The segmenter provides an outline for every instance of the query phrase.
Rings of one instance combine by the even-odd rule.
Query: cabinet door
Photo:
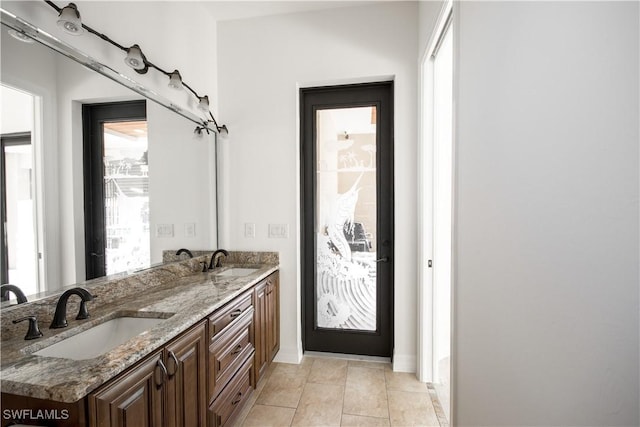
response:
[[[162,425],[163,405],[163,384],[166,379],[166,371],[162,359],[162,351],[153,354],[135,367],[104,387],[99,391],[89,396],[90,426],[101,427],[156,427]]]
[[[266,349],[268,358],[267,363],[271,362],[279,350],[280,333],[279,320],[280,315],[279,310],[279,286],[278,273],[274,273],[267,279],[266,292],[266,297],[267,317],[266,321],[267,329],[266,335],[267,343]]]
[[[182,427],[205,426],[207,413],[206,380],[206,353],[207,349],[206,322],[204,321],[193,328],[165,347],[165,356],[168,378],[165,384],[166,401],[165,422],[166,427]]]
[[[267,337],[267,314],[268,316],[266,289],[267,285],[266,281],[262,281],[254,288],[255,296],[254,328],[255,330],[255,373],[256,383],[262,375],[268,364],[268,357],[269,357]]]

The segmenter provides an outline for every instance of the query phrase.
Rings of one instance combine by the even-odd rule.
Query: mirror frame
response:
[[[201,118],[189,111],[178,106],[154,91],[148,89],[139,83],[104,64],[97,61],[90,56],[4,9],[0,8],[0,23],[5,26],[23,33],[38,42],[98,73],[128,88],[142,96],[155,102],[176,113],[217,136],[218,133],[216,129],[209,126],[209,122],[205,119]]]

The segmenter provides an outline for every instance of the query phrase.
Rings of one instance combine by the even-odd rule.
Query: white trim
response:
[[[457,355],[457,330],[455,321],[456,307],[456,302],[457,278],[456,274],[457,268],[457,229],[458,225],[456,220],[457,216],[457,200],[458,178],[457,124],[458,110],[459,73],[458,66],[459,62],[460,18],[460,5],[457,1],[453,6],[452,12],[453,14],[452,28],[453,34],[453,105],[452,120],[453,124],[452,133],[452,172],[453,176],[452,187],[452,244],[451,275],[451,346],[450,369],[450,385],[449,396],[450,400],[449,417],[450,426],[457,426],[457,420],[456,409],[457,405],[456,387],[457,371],[456,367]]]
[[[399,372],[416,373],[416,356],[413,354],[398,354],[394,353],[392,364],[392,368],[394,372]]]
[[[302,354],[297,347],[282,347],[282,345],[280,349],[274,359],[275,362],[282,363],[299,364],[302,360]]]
[[[431,165],[433,161],[433,150],[432,137],[433,125],[432,121],[433,113],[431,104],[425,102],[426,99],[432,99],[432,87],[427,84],[425,76],[432,75],[432,65],[431,56],[452,12],[453,5],[451,0],[443,4],[433,32],[421,57],[419,66],[420,84],[419,116],[417,122],[421,124],[418,148],[418,176],[419,188],[417,196],[418,213],[417,222],[418,233],[417,276],[418,284],[417,295],[418,301],[417,336],[417,353],[416,370],[418,379],[423,382],[433,381],[433,294],[432,271],[427,265],[427,260],[433,259],[433,215],[432,211],[433,169],[426,171],[424,165]]]

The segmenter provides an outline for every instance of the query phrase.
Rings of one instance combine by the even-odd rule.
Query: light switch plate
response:
[[[195,223],[185,223],[184,226],[184,233],[185,237],[195,237],[196,235],[195,227]]]
[[[289,229],[288,224],[269,224],[268,229],[268,237],[271,238],[288,238],[289,234]]]
[[[245,223],[244,226],[245,226],[245,230],[244,232],[245,238],[255,238],[255,223]]]
[[[157,224],[156,227],[156,237],[161,238],[169,238],[174,236],[174,228],[173,224]]]

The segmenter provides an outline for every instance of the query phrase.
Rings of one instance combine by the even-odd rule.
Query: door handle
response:
[[[381,258],[375,260],[375,262],[379,263],[380,262],[389,262],[390,260],[391,259],[387,256],[385,256]]]
[[[104,254],[100,254],[95,252],[92,252],[89,254],[93,257],[104,257]]]

